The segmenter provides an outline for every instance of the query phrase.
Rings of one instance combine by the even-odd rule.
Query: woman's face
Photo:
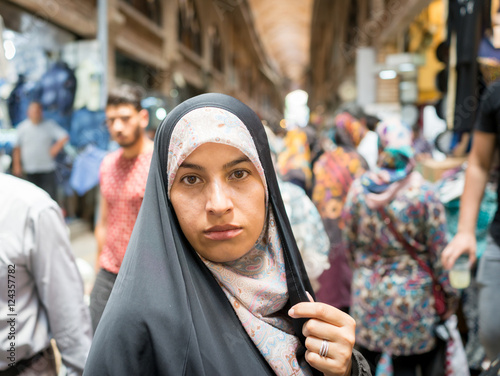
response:
[[[264,186],[256,168],[246,155],[235,147],[214,143],[206,143],[197,148],[186,158],[177,171],[170,193],[171,201],[183,232],[194,249],[203,257],[214,262],[226,262],[233,261],[243,256],[254,246],[262,231],[266,215]]]

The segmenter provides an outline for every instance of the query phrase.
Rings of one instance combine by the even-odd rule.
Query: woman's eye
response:
[[[197,183],[199,179],[198,177],[194,176],[186,176],[181,179],[185,184],[189,185],[193,185]]]
[[[248,172],[244,170],[238,170],[234,172],[233,172],[231,176],[231,177],[240,180],[238,179],[242,179],[248,176]]]

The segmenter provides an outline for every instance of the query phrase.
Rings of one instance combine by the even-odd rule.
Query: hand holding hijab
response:
[[[324,304],[310,302],[307,293],[312,291],[284,209],[270,155],[265,131],[259,119],[250,108],[233,98],[222,94],[206,94],[191,99],[176,107],[162,123],[156,134],[154,152],[144,199],[118,278],[96,333],[85,372],[89,375],[120,375],[131,374],[160,375],[316,375],[320,371],[333,375],[344,375],[352,360],[353,375],[368,374],[368,367],[361,356],[352,349],[354,342],[354,322],[350,317]],[[249,181],[264,194],[242,199],[241,193],[247,192]],[[262,218],[249,218],[245,215],[262,207]],[[200,207],[205,211],[199,216],[192,215]],[[255,237],[247,250],[241,246]],[[252,230],[256,222],[264,225],[256,231]],[[256,204],[249,208],[247,199]]]

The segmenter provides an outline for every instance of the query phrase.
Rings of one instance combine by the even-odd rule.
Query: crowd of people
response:
[[[55,349],[60,352],[63,364],[70,375],[168,375],[172,374],[291,375],[448,375],[446,341],[436,328],[455,329],[448,323],[461,314],[461,291],[450,286],[449,271],[462,253],[468,255],[471,266],[476,264],[476,223],[496,147],[499,84],[491,86],[483,101],[467,167],[457,233],[450,242],[445,208],[435,185],[425,180],[417,169],[417,161],[431,156],[428,148],[424,154],[413,129],[397,118],[375,119],[352,109],[338,110],[333,126],[323,130],[311,125],[290,130],[283,136],[273,133],[248,106],[224,94],[205,94],[189,99],[173,109],[159,127],[153,140],[147,136],[148,114],[141,106],[141,90],[125,84],[110,92],[106,110],[106,125],[119,148],[105,157],[100,168],[100,198],[95,230],[97,245],[96,277],[88,306],[83,303],[83,286],[70,246],[61,210],[54,201],[54,158],[68,140],[68,134],[54,123],[44,122],[39,103],[31,103],[26,121],[20,127],[11,172],[41,187],[1,173],[0,238],[7,251],[0,254],[4,267],[0,274],[13,287],[0,292],[7,302],[0,330],[3,339],[13,336],[6,359],[0,359],[0,375],[56,375]],[[484,356],[469,362],[462,375],[479,375],[483,365],[494,361],[500,352],[500,323],[495,312],[498,306],[500,217],[497,213],[491,224],[491,235],[477,270],[478,304],[466,324],[478,327]],[[463,339],[454,345],[463,351],[468,334],[462,330]]]

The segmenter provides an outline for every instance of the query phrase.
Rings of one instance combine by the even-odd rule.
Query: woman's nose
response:
[[[207,212],[217,215],[222,215],[232,210],[233,206],[232,200],[228,191],[228,189],[223,182],[215,181],[210,184],[210,187],[206,204],[206,208]]]

